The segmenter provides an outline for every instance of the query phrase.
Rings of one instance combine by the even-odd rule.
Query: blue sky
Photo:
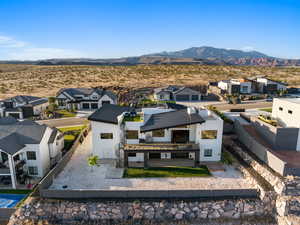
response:
[[[206,46],[247,50],[257,50],[272,56],[287,58],[300,58],[300,0],[294,0],[105,0],[0,0],[0,60],[13,59],[25,60],[30,59],[84,57],[99,58],[107,58],[139,55],[163,51],[179,50],[191,47]]]

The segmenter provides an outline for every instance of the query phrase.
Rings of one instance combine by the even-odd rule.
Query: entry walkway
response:
[[[122,174],[122,169],[115,168],[112,163],[103,163],[98,167],[96,167],[91,170],[87,163],[87,159],[91,154],[91,132],[75,152],[70,161],[64,169],[54,181],[50,189],[73,189],[77,190],[84,189],[122,190],[197,190],[201,189],[206,190],[229,189],[252,189],[252,186],[242,178],[239,172],[233,169],[229,172],[222,172],[214,173],[213,177],[209,177],[201,178],[197,177],[183,178],[155,178],[117,179],[110,178],[112,177],[116,178]]]

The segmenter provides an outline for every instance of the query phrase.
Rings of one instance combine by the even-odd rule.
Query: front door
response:
[[[172,133],[172,142],[175,143],[185,143],[189,142],[189,130],[173,130]]]

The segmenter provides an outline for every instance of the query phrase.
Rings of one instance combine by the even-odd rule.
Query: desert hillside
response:
[[[0,67],[0,99],[18,94],[27,94],[41,96],[53,96],[60,88],[71,87],[93,87],[97,86],[112,87],[116,87],[120,89],[134,89],[146,87],[156,87],[168,84],[189,85],[197,86],[205,84],[209,81],[215,81],[235,77],[244,77],[262,74],[267,75],[274,79],[287,82],[292,86],[300,86],[300,68],[265,67],[237,66],[218,66],[196,65],[149,65],[127,66],[44,66],[22,65],[12,65],[2,64]]]

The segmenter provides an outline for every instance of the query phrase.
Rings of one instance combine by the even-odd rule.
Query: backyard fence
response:
[[[59,190],[45,189],[41,190],[41,197],[45,198],[60,199],[125,199],[177,199],[208,198],[220,199],[229,198],[257,198],[258,194],[257,190],[253,188],[254,189],[231,189],[209,190],[202,190],[204,189],[196,190],[133,190],[104,190],[100,189],[86,190]]]
[[[288,170],[287,165],[287,163],[275,155],[272,150],[261,144],[253,137],[248,133],[238,120],[235,120],[234,124],[235,130],[239,140],[240,141],[252,152],[261,160],[264,162],[275,171],[284,176],[287,175]]]
[[[87,135],[91,128],[90,125],[87,128],[83,129],[74,142],[72,146],[69,150],[60,160],[54,168],[40,181],[38,185],[38,190],[40,194],[42,189],[48,189],[52,184],[54,179],[64,168],[70,160],[73,154],[77,148],[83,141]]]

